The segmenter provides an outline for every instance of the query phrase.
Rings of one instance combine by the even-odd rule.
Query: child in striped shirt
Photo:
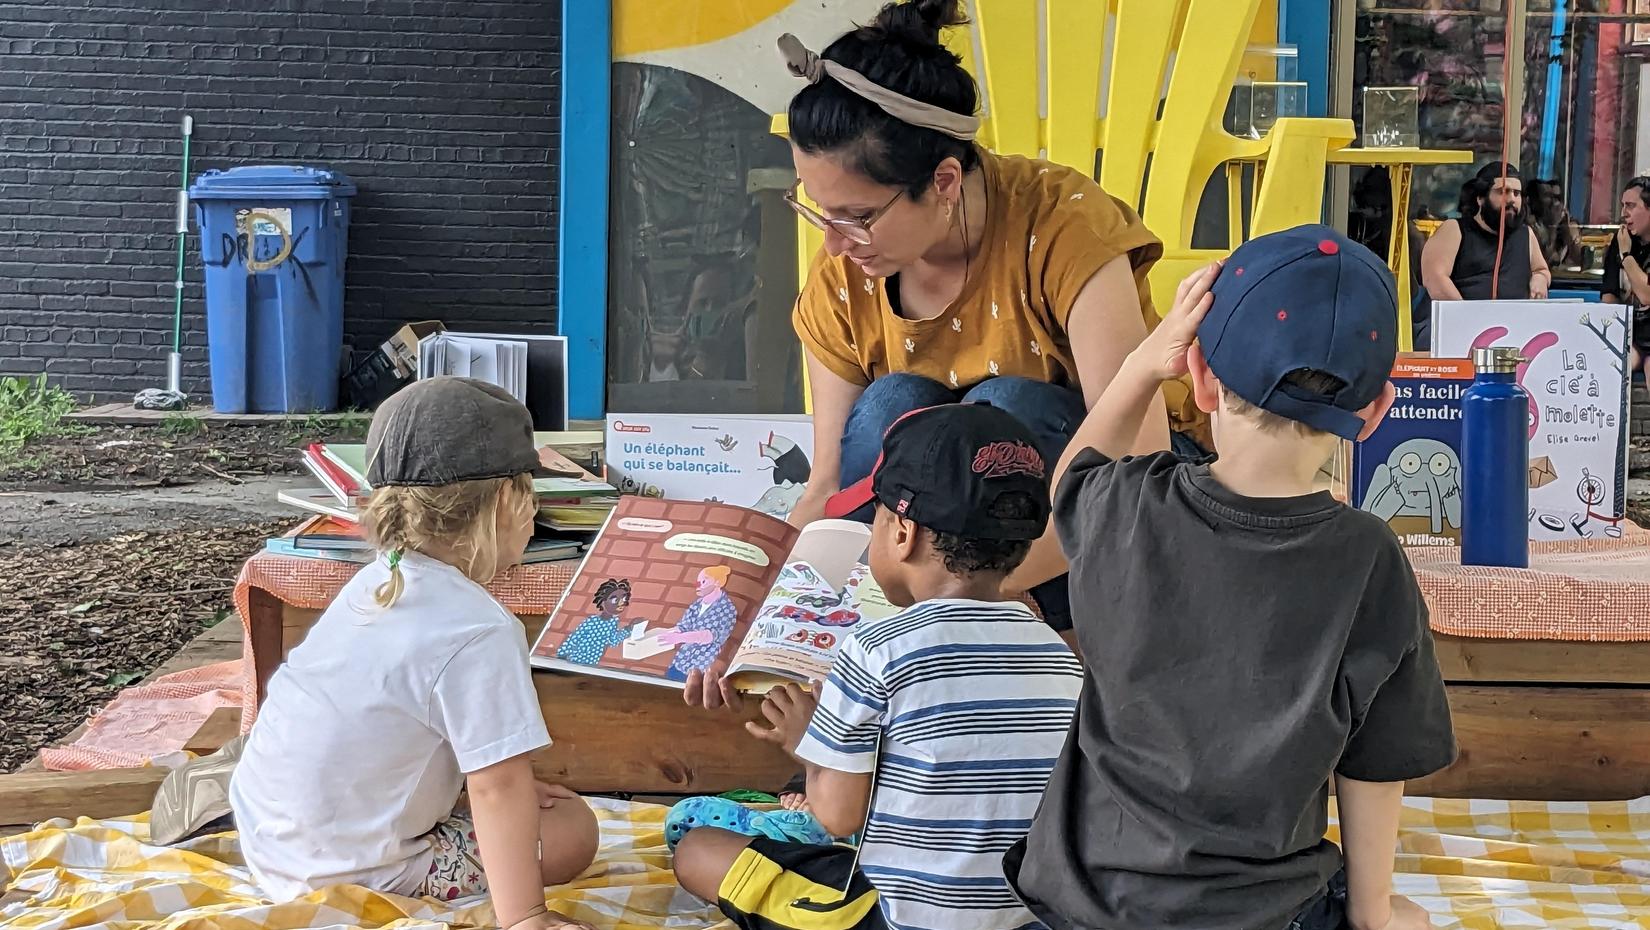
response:
[[[1006,412],[982,405],[948,405],[914,412],[893,425],[885,438],[882,458],[871,477],[834,498],[828,512],[841,515],[875,503],[869,566],[890,600],[907,608],[892,618],[860,627],[845,644],[829,681],[811,691],[790,685],[770,693],[762,708],[771,727],[748,724],[755,735],[786,747],[806,768],[808,808],[834,836],[862,835],[861,847],[801,845],[700,827],[685,835],[676,849],[676,871],[683,888],[718,905],[738,926],[752,930],[849,930],[853,928],[946,928],[950,930],[1015,930],[1036,921],[1011,892],[1003,873],[1003,852],[1028,829],[1070,725],[1081,683],[1081,666],[1063,642],[1022,603],[1002,599],[1001,584],[1044,530],[1049,516],[1048,469],[1027,429]]]

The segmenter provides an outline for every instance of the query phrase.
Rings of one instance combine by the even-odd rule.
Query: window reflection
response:
[[[652,64],[616,63],[613,70],[614,141],[609,272],[608,344],[609,409],[620,412],[797,412],[801,410],[800,351],[790,328],[789,313],[796,292],[795,219],[779,198],[794,178],[788,145],[770,132],[770,117],[734,94],[696,75]]]
[[[1414,176],[1410,233],[1415,249],[1437,220],[1454,216],[1461,184],[1477,167],[1500,156],[1504,118],[1503,80],[1509,15],[1524,35],[1510,68],[1521,111],[1511,131],[1518,139],[1516,157],[1531,197],[1531,220],[1555,270],[1569,269],[1583,277],[1598,267],[1610,227],[1614,226],[1621,184],[1650,166],[1650,125],[1640,130],[1641,90],[1650,81],[1650,0],[1357,0],[1352,98],[1355,119],[1362,125],[1362,89],[1369,86],[1410,85],[1420,88],[1419,127],[1423,147],[1465,149],[1476,154],[1472,165],[1418,167]],[[1348,232],[1378,251],[1385,250],[1390,232],[1390,199],[1384,169],[1353,170]]]

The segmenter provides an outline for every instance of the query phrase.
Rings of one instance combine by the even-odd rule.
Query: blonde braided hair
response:
[[[362,513],[362,527],[367,539],[379,550],[386,553],[390,577],[374,591],[374,601],[381,609],[393,606],[404,592],[405,583],[400,563],[405,551],[442,552],[470,579],[484,585],[507,566],[515,554],[504,556],[498,551],[497,512],[502,506],[510,516],[525,517],[536,505],[531,476],[524,474],[511,477],[465,481],[443,486],[393,486],[376,488]]]

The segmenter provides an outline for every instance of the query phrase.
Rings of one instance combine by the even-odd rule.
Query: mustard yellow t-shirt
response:
[[[845,257],[831,257],[822,249],[813,262],[797,302],[792,322],[806,350],[826,368],[861,387],[890,372],[910,372],[963,391],[994,376],[1017,376],[1082,389],[1065,324],[1079,291],[1105,264],[1126,253],[1133,269],[1142,313],[1149,330],[1158,324],[1146,275],[1164,249],[1132,209],[1074,169],[1034,159],[980,151],[987,192],[987,215],[982,247],[960,296],[937,317],[919,322],[899,317],[889,302],[884,281],[867,277]],[[1172,418],[1182,427],[1186,416],[1171,399]]]

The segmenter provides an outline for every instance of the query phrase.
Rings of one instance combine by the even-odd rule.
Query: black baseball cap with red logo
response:
[[[1049,469],[1030,430],[1012,415],[983,403],[944,405],[917,410],[898,419],[885,434],[880,457],[870,476],[833,496],[826,505],[827,517],[846,518],[876,502],[932,531],[968,538],[1003,540],[1032,540],[1043,536],[1050,514]],[[999,497],[1016,491],[1032,497],[1032,511],[1012,519],[997,516]]]

